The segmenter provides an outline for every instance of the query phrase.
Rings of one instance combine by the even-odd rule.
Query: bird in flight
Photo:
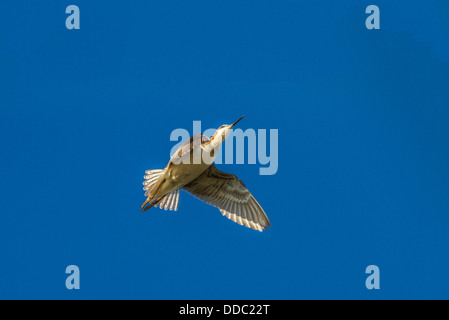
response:
[[[260,231],[267,229],[270,225],[269,219],[260,205],[243,183],[235,175],[222,172],[216,168],[213,162],[223,141],[227,138],[235,124],[241,120],[243,116],[230,125],[221,125],[210,139],[201,133],[192,137],[182,145],[178,149],[171,158],[167,166],[163,169],[146,170],[144,187],[146,199],[141,208],[141,213],[154,206],[167,210],[178,210],[180,190],[184,190],[210,205],[217,207],[224,216],[241,225]]]

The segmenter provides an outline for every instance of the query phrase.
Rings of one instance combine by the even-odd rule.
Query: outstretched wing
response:
[[[205,172],[192,182],[182,188],[183,189],[205,202],[220,209],[221,213],[233,221],[250,228],[261,231],[271,225],[263,209],[246,187],[235,175],[226,173],[218,170],[213,163]]]

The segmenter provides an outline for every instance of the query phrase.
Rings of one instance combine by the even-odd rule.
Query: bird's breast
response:
[[[210,165],[205,163],[197,164],[187,164],[182,163],[178,164],[172,164],[170,165],[168,174],[171,180],[176,184],[180,186],[186,185],[194,180],[206,170]]]

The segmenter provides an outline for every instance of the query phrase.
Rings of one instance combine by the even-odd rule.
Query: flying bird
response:
[[[232,128],[245,116],[243,116],[230,125],[221,125],[210,139],[201,133],[192,137],[182,145],[178,149],[171,158],[167,166],[163,169],[147,170],[144,179],[144,187],[146,199],[141,208],[141,213],[154,206],[167,210],[178,210],[180,190],[183,189],[206,203],[218,208],[224,216],[241,225],[260,231],[267,229],[270,225],[269,219],[260,205],[241,180],[234,175],[223,172],[217,169],[213,163],[213,160],[217,154],[220,146],[230,133]],[[199,160],[195,157],[201,153]]]

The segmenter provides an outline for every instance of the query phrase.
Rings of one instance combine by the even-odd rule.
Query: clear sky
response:
[[[449,6],[447,1],[281,1],[20,1],[1,1],[0,7],[0,298],[115,299],[332,299],[449,298],[449,108]],[[223,217],[218,210],[182,191],[179,210],[175,213],[152,209],[141,215],[139,209],[145,199],[141,184],[145,170],[165,167],[174,143],[168,138],[175,128],[191,129],[193,120],[201,120],[204,130],[232,122],[245,113],[246,117],[237,125],[242,129],[279,129],[279,167],[276,175],[259,176],[259,165],[219,164],[217,168],[237,175],[261,203],[273,225],[263,234],[240,226]],[[66,30],[66,6],[76,4],[81,11],[81,30]],[[380,30],[365,29],[365,8],[372,4],[380,6]],[[380,269],[380,290],[365,289],[365,267],[376,264]],[[81,290],[66,290],[66,266],[77,265],[81,273]]]

